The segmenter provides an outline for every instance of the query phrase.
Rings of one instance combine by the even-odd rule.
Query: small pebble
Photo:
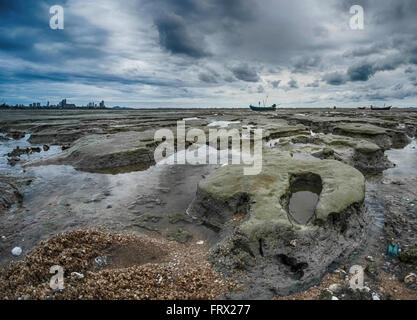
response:
[[[372,293],[372,299],[375,300],[381,300],[378,294],[374,293]]]
[[[71,275],[73,277],[75,277],[79,279],[83,279],[84,277],[85,276],[81,273],[76,272],[72,272]]]
[[[417,278],[416,274],[412,273],[408,274],[404,279],[404,283],[409,284],[416,282]]]
[[[373,257],[371,256],[367,256],[366,259],[367,260],[371,262],[374,262],[375,261]]]
[[[12,252],[11,250],[12,255],[16,256],[20,256],[22,253],[22,249],[20,247],[16,247],[12,249]]]

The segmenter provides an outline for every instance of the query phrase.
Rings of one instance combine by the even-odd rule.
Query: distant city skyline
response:
[[[11,107],[22,107],[43,108],[49,108],[47,107],[54,108],[74,108],[78,107],[93,108],[106,108],[104,100],[101,100],[101,101],[97,103],[93,101],[88,102],[87,104],[83,104],[77,105],[73,103],[69,103],[68,104],[67,99],[62,99],[62,100],[55,104],[48,101],[46,103],[38,102],[34,102],[27,104],[18,104],[0,103],[0,105],[7,105]]]
[[[64,96],[74,105],[85,105],[92,101],[106,101],[107,106],[147,108],[170,107],[246,107],[268,98],[268,104],[277,103],[281,107],[355,107],[369,105],[392,105],[396,107],[417,107],[417,0],[343,0],[339,1],[229,0],[184,1],[164,0],[134,0],[127,2],[112,0],[91,1],[75,0],[28,0],[24,1],[1,1],[0,11],[0,103],[28,105],[35,102],[60,102]],[[65,25],[62,29],[51,29],[49,7],[59,4],[64,9]],[[352,5],[361,5],[364,11],[364,30],[354,30],[349,26]]]

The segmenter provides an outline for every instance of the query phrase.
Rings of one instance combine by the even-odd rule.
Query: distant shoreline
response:
[[[48,107],[33,107],[25,106],[21,107],[9,106],[0,106],[0,110],[24,110],[55,111],[72,111],[76,110],[83,111],[123,111],[146,110],[249,110],[249,108],[241,107],[175,107],[151,107],[139,108],[130,107],[110,108],[76,107],[70,108]],[[282,110],[315,110],[319,109],[326,110],[334,110],[332,107],[287,107],[277,108],[277,111]],[[348,110],[369,111],[379,111],[377,110],[371,110],[370,108],[364,109],[360,109],[353,107],[340,107],[335,110]],[[391,111],[396,110],[417,110],[417,107],[393,107]]]

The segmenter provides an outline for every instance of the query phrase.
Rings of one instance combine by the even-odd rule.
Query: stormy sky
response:
[[[56,103],[63,98],[78,105],[84,105],[91,101],[105,100],[107,106],[152,107],[245,107],[269,96],[269,104],[276,103],[286,107],[329,107],[333,105],[351,107],[373,104],[377,105],[390,104],[401,107],[417,106],[417,1],[413,0],[135,0],[126,1],[106,0],[95,1],[86,0],[0,0],[0,102],[28,104],[35,101]],[[364,30],[351,30],[349,23],[351,16],[349,10],[352,5],[360,5],[364,8],[365,20]],[[61,5],[64,9],[64,30],[52,30],[49,25],[51,5]]]

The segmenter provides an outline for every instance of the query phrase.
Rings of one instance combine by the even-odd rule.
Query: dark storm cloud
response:
[[[292,72],[297,73],[308,73],[311,69],[315,68],[320,65],[321,59],[321,58],[316,56],[312,57],[305,56],[298,58],[294,59],[292,67],[294,67],[293,68]]]
[[[218,20],[217,22],[221,23],[242,22],[243,17],[247,21],[255,18],[256,1],[250,0],[230,0],[226,1],[222,0],[208,0],[204,1],[198,0],[152,0],[147,2],[152,6],[152,13],[157,16],[163,13],[170,12],[182,17],[189,23],[206,21],[210,20],[211,22]],[[138,5],[143,5],[140,1]]]
[[[345,75],[338,72],[332,72],[334,73],[329,73],[324,75],[323,79],[327,84],[336,86],[340,85],[345,84],[347,80]]]
[[[372,55],[381,53],[384,50],[390,49],[392,47],[392,43],[382,42],[378,42],[373,44],[348,50],[348,51],[344,53],[344,57],[366,57]]]
[[[260,78],[256,70],[252,67],[251,67],[247,64],[241,64],[237,66],[235,66],[230,69],[236,78],[243,81],[250,82],[257,82],[261,79]]]
[[[338,72],[329,73],[324,75],[323,79],[327,84],[334,85],[338,86],[344,84],[349,81],[354,82],[365,82],[371,79],[377,72],[390,71],[396,70],[399,67],[408,62],[402,55],[395,55],[393,56],[388,56],[382,59],[372,61],[374,62],[364,61],[360,62],[353,65],[348,68],[345,74]]]
[[[107,31],[92,26],[90,22],[80,17],[71,16],[71,12],[66,12],[65,24],[66,28],[60,31],[49,29],[49,20],[51,16],[48,9],[53,5],[60,5],[65,6],[67,1],[46,0],[6,1],[2,4],[3,8],[0,13],[1,24],[0,25],[0,47],[2,52],[11,54],[15,57],[22,58],[28,61],[44,63],[59,63],[68,59],[85,58],[99,58],[105,55],[101,47],[107,38]]]
[[[105,86],[121,91],[128,85],[150,86],[154,100],[175,98],[177,93],[184,97],[194,98],[196,94],[219,101],[218,97],[212,96],[213,88],[232,99],[242,86],[241,81],[250,83],[243,92],[248,94],[274,87],[273,94],[278,96],[286,91],[286,98],[316,102],[318,95],[329,96],[335,91],[347,101],[377,97],[383,99],[413,97],[416,83],[417,47],[417,0],[383,0],[299,1],[273,0],[135,0],[120,3],[114,0],[103,0],[99,2],[76,0],[24,0],[4,1],[0,3],[0,84],[40,83],[56,84],[81,83],[100,90]],[[348,28],[350,6],[361,4],[365,11],[365,30],[353,31]],[[49,29],[49,7],[57,4],[65,7],[65,29],[57,31]],[[166,85],[178,89],[172,97],[167,93]],[[317,79],[308,84],[304,79]],[[352,87],[359,92],[351,95]],[[392,81],[403,86],[394,87]],[[378,89],[367,88],[375,85]]]
[[[74,83],[91,84],[104,83],[111,84],[118,83],[126,85],[140,84],[160,86],[164,87],[167,86],[171,87],[177,85],[166,81],[160,81],[147,77],[138,77],[132,78],[120,77],[109,74],[101,74],[67,73],[51,72],[44,74],[28,70],[29,71],[13,73],[13,75],[7,74],[0,76],[0,83],[8,83],[12,81],[20,83],[35,81],[66,83]]]
[[[159,34],[159,42],[162,47],[174,54],[181,54],[196,58],[204,57],[209,55],[205,48],[205,45],[202,41],[192,37],[189,33],[186,27],[186,21],[180,16],[173,14],[165,14],[158,17],[155,21]]]
[[[415,69],[411,68],[413,67],[409,67],[407,68],[406,68],[404,72],[407,74],[411,74],[415,72]]]
[[[295,89],[299,88],[298,83],[296,80],[292,79],[287,83],[289,84],[287,84],[290,89]]]
[[[218,83],[218,77],[216,75],[207,73],[200,73],[198,77],[201,81],[208,83],[212,83],[213,84]]]
[[[368,63],[364,63],[359,65],[350,67],[347,71],[347,75],[350,81],[368,81],[370,77],[374,75],[376,71],[374,69],[372,65]]]
[[[207,49],[207,45],[204,41],[205,36],[211,32],[217,32],[224,28],[223,32],[229,28],[235,28],[244,21],[253,20],[255,4],[252,0],[230,0],[226,1],[222,0],[198,1],[190,0],[179,1],[175,0],[157,0],[151,2],[152,12],[159,35],[159,42],[162,47],[174,54],[179,54],[188,56],[194,58],[201,58],[210,55]]]
[[[224,79],[225,82],[231,83],[237,81],[235,80],[237,79],[232,76],[226,76]]]

